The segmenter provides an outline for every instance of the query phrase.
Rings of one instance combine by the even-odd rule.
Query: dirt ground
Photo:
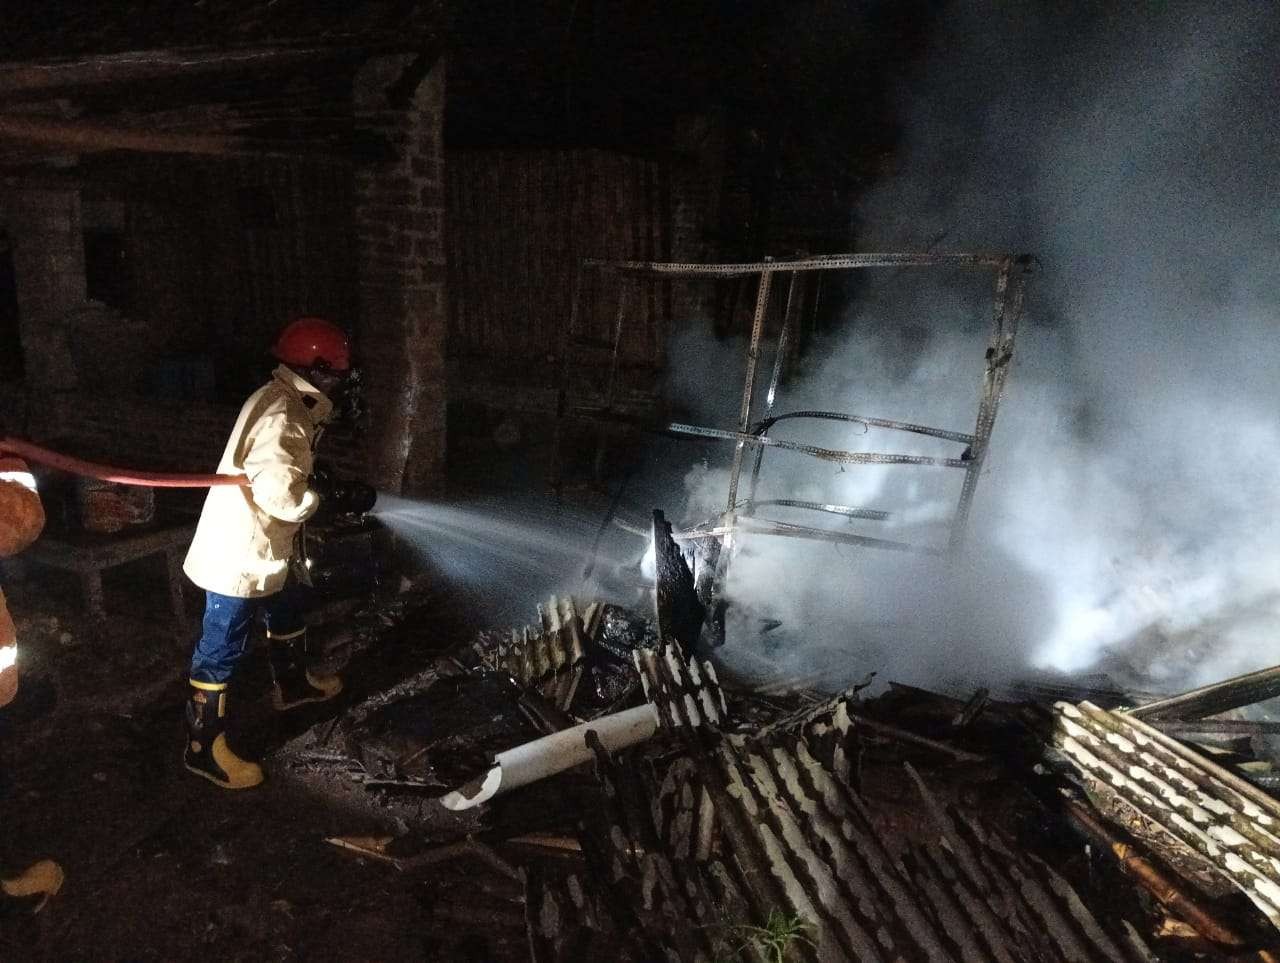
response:
[[[0,718],[0,871],[12,872],[41,857],[56,858],[68,873],[64,891],[33,919],[0,923],[0,960],[165,960],[200,957],[221,960],[524,960],[527,952],[518,897],[509,891],[488,899],[501,905],[458,909],[457,891],[467,867],[443,866],[428,874],[401,874],[388,865],[359,858],[324,843],[325,836],[384,832],[390,828],[272,773],[271,751],[340,708],[329,703],[281,715],[271,712],[260,652],[245,669],[234,708],[243,754],[263,760],[269,776],[265,786],[242,793],[226,792],[188,774],[181,766],[183,678],[195,626],[178,630],[166,612],[166,597],[153,572],[126,568],[106,586],[110,621],[99,625],[83,617],[73,587],[45,577],[8,586],[24,644],[24,693]],[[349,668],[347,701],[361,697],[396,669],[383,664],[373,671],[358,661]]]

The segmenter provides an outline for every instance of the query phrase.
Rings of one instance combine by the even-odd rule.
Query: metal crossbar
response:
[[[670,278],[735,277],[784,272],[858,269],[873,268],[946,266],[1000,268],[1010,259],[1007,255],[904,253],[830,255],[787,260],[769,260],[739,263],[712,263],[633,261],[585,259],[582,266],[613,272],[648,274]]]
[[[966,458],[943,458],[895,453],[883,453],[839,450],[774,439],[766,435],[678,423],[669,423],[664,428],[669,433],[735,441],[741,446],[767,447],[799,452],[824,461],[842,464],[886,464],[936,466],[960,468],[969,468]]]
[[[800,418],[830,420],[861,424],[865,426],[890,429],[919,434],[970,445],[975,439],[974,435],[892,420],[836,412],[813,410],[803,410],[769,417],[757,424],[755,432],[766,431],[781,421]]]

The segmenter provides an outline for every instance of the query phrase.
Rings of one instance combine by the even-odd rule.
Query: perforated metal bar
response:
[[[738,434],[746,437],[751,421],[755,379],[759,361],[760,344],[770,291],[772,272],[763,272],[760,277],[748,355],[738,427]],[[730,478],[727,510],[732,512],[735,508],[745,448],[741,439],[735,448]]]
[[[935,556],[946,555],[945,550],[898,541],[843,532],[839,532],[741,515],[735,518],[735,531],[739,534],[758,534],[800,538],[904,552]]]
[[[794,314],[797,291],[799,287],[799,273],[792,271],[789,277],[788,292],[782,327],[779,337],[771,380],[766,397],[764,413],[766,423],[772,413],[789,345],[789,337]],[[755,502],[765,446],[757,446],[753,463],[751,481],[747,503],[748,511]]]
[[[968,254],[866,253],[820,256],[801,259],[734,263],[713,263],[630,261],[598,259],[586,259],[584,265],[608,271],[621,271],[665,276],[704,277],[734,277],[789,271],[808,271],[945,265],[980,268],[998,268],[1009,259],[1002,255]]]
[[[973,441],[969,449],[969,468],[952,522],[950,544],[953,551],[962,548],[966,536],[975,490],[982,470],[999,406],[1012,361],[1018,324],[1022,308],[1027,261],[1007,258],[997,275],[992,330],[986,356],[986,366]]]
[[[960,468],[969,468],[969,461],[962,458],[944,458],[893,453],[859,452],[832,449],[779,440],[743,432],[677,423],[669,423],[663,430],[679,434],[733,441],[738,442],[738,451],[748,445],[759,445],[802,453],[818,459],[840,464],[872,464],[915,465]],[[736,486],[731,486],[731,495],[736,499]]]
[[[888,520],[892,514],[886,511],[861,508],[793,499],[772,499],[755,502],[755,508],[774,506],[797,508],[844,516],[846,517],[880,521]]]
[[[840,421],[861,424],[872,427],[903,431],[942,439],[968,445],[976,439],[970,434],[893,420],[837,412],[814,410],[806,410],[787,413],[767,418],[753,426],[756,431],[765,431],[782,421],[801,418]]]

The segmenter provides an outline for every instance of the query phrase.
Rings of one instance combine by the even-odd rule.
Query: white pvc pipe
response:
[[[587,731],[595,731],[606,751],[618,751],[652,738],[659,728],[659,714],[651,702],[640,706],[584,723],[497,754],[493,766],[485,775],[442,797],[441,802],[448,810],[461,811],[483,804],[499,794],[536,782],[590,761],[594,755],[585,738]]]

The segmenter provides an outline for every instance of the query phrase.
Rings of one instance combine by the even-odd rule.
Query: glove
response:
[[[323,501],[329,498],[337,484],[337,479],[331,465],[327,462],[321,461],[316,461],[311,475],[308,481],[309,486]]]
[[[328,463],[317,461],[308,484],[320,496],[321,502],[320,512],[327,515],[365,514],[371,510],[376,503],[377,494],[373,487],[363,482],[338,478]]]
[[[340,514],[365,514],[372,510],[376,503],[377,495],[376,490],[369,484],[353,480],[337,482],[329,497],[329,503],[333,511]]]

